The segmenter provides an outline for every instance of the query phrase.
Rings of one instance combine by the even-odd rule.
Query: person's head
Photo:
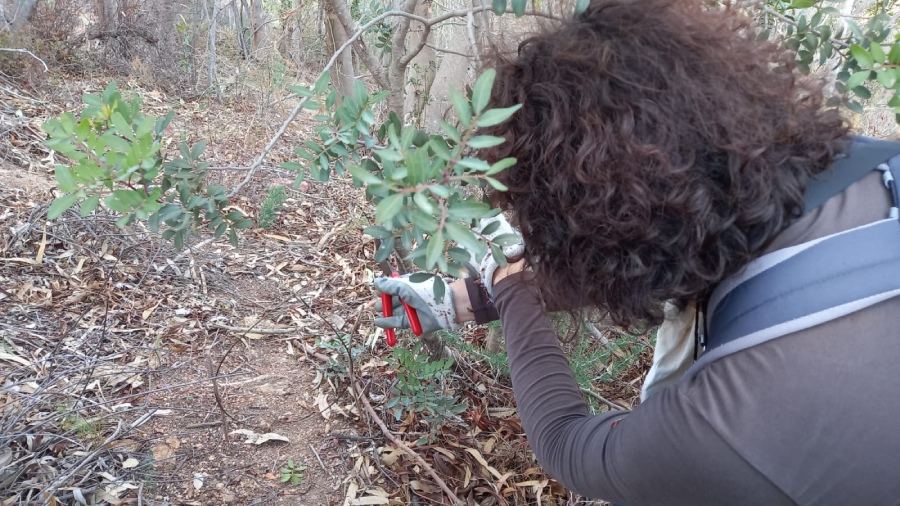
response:
[[[610,311],[616,322],[628,326],[659,322],[664,299],[682,302],[705,296],[717,283],[750,262],[802,209],[803,191],[810,176],[824,169],[847,145],[848,127],[836,111],[824,109],[821,84],[794,72],[793,55],[757,40],[750,21],[736,12],[699,0],[594,0],[584,14],[520,44],[517,57],[498,58],[491,107],[523,106],[509,122],[486,130],[508,142],[485,153],[490,162],[512,155],[518,163],[498,177],[510,190],[494,195],[500,206],[509,211],[525,237],[526,257],[535,269],[537,283],[549,304],[565,307],[597,307]]]

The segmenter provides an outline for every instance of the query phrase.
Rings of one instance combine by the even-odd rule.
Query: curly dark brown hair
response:
[[[701,0],[594,0],[586,12],[552,30],[523,41],[515,57],[498,58],[491,107],[523,106],[510,121],[484,132],[505,137],[508,142],[485,153],[491,162],[512,155],[519,162],[498,177],[509,189],[493,196],[522,230],[535,279],[548,305],[565,308],[598,308],[609,311],[618,324],[633,328],[661,322],[663,301],[701,300],[722,280],[742,268],[802,211],[806,182],[848,148],[848,126],[837,111],[824,109],[822,83],[795,73],[793,55],[757,39],[750,20],[733,9],[712,6]]]

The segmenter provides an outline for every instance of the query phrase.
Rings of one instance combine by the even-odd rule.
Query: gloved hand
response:
[[[450,286],[445,280],[441,279],[444,284],[444,293],[441,300],[436,300],[433,288],[433,277],[421,283],[411,282],[408,274],[400,277],[379,277],[374,280],[374,286],[378,291],[392,295],[393,316],[376,318],[374,322],[376,326],[383,328],[410,328],[410,323],[401,299],[416,309],[423,333],[434,332],[441,329],[457,330],[460,326],[456,321],[456,312],[454,308]],[[383,310],[380,298],[376,304],[376,310],[380,314]]]
[[[494,217],[482,219],[474,229],[477,232],[482,234],[489,240],[505,234],[512,234],[519,238],[518,242],[501,247],[504,254],[508,259],[514,258],[524,253],[524,243],[520,233],[512,227],[503,215],[501,214]],[[489,249],[484,253],[472,251],[464,247],[471,255],[477,274],[492,300],[493,298],[493,277],[498,265]],[[500,226],[489,234],[483,234],[490,224],[497,222]]]

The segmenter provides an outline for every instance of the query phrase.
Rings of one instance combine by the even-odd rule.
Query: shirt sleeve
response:
[[[591,414],[559,343],[555,328],[541,305],[538,291],[529,280],[531,273],[518,273],[503,279],[495,287],[495,300],[503,325],[512,382],[518,410],[530,444],[541,466],[569,489],[584,496],[626,504],[721,504],[722,491],[749,490],[753,499],[759,498],[761,487],[770,486],[734,452],[710,426],[688,398],[677,388],[666,388],[632,411],[616,411],[595,415]],[[716,485],[704,485],[704,476],[717,475]]]

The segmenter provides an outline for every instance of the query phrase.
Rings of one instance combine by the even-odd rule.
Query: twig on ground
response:
[[[334,432],[329,433],[329,437],[340,440],[344,440],[358,442],[369,442],[383,439],[383,436],[359,436],[353,435]]]
[[[50,71],[47,64],[40,58],[30,51],[25,49],[15,48],[0,48],[0,51],[15,52],[24,53],[29,55],[40,62],[43,66],[46,72]]]
[[[464,504],[448,486],[445,481],[441,478],[427,462],[412,449],[396,437],[388,428],[371,405],[365,395],[362,395],[362,390],[360,386],[354,382],[353,387],[359,394],[359,398],[368,414],[377,424],[386,438],[392,442],[396,447],[402,450],[413,458],[419,466],[427,472],[447,496],[451,503],[457,506],[461,506]]]
[[[330,470],[327,469],[318,453],[315,449],[312,444],[308,444],[311,450],[314,454],[322,469],[326,472],[331,476],[333,477],[333,475]]]
[[[274,329],[245,327],[235,327],[219,324],[209,324],[213,327],[232,332],[247,333],[252,333],[264,335],[286,335],[300,332],[301,329],[297,328]]]
[[[587,394],[591,397],[602,402],[607,405],[611,408],[615,410],[620,410],[625,411],[629,410],[629,409],[614,402],[596,393],[589,389],[585,388],[581,388],[582,391]]]

